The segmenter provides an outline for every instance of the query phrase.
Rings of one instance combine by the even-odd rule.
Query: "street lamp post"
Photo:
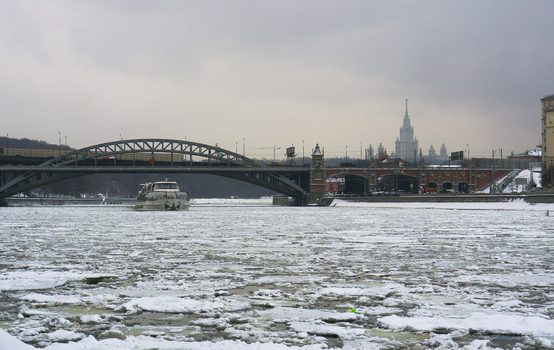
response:
[[[550,188],[552,188],[554,184],[554,169],[552,167],[552,160],[550,160]]]
[[[467,151],[468,165],[468,185],[467,192],[470,193],[471,193],[471,179],[472,181],[471,172],[471,163],[470,152],[470,148],[469,144],[466,144],[468,152]]]
[[[495,194],[497,190],[496,181],[496,176],[495,178],[496,172],[496,166],[493,162],[492,169],[493,169],[492,176],[492,182],[491,186],[493,194],[494,192]]]
[[[304,159],[305,155],[304,150],[304,140],[302,140],[302,165],[304,165]]]
[[[399,177],[399,169],[395,169],[395,187],[394,192],[397,193],[398,193]]]
[[[345,162],[348,163],[348,145],[346,145],[345,148]]]

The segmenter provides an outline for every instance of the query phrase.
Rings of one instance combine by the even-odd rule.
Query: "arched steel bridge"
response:
[[[151,138],[153,139],[142,139],[122,140],[94,145],[70,152],[36,165],[10,165],[0,166],[0,202],[5,202],[6,198],[15,194],[28,191],[36,187],[74,177],[97,173],[203,173],[223,176],[255,184],[294,198],[297,203],[305,203],[309,188],[309,180],[306,184],[306,175],[309,179],[309,167],[275,167],[259,165],[253,160],[237,153],[219,147],[188,141]]]

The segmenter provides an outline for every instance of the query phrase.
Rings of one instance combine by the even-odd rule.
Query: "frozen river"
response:
[[[18,339],[37,348],[58,349],[271,349],[305,348],[386,349],[409,348],[524,349],[551,348],[554,343],[554,206],[518,204],[465,204],[435,206],[398,203],[395,208],[343,203],[331,208],[304,208],[273,207],[256,201],[237,205],[197,205],[184,212],[137,212],[121,206],[0,207],[0,330],[0,348]]]

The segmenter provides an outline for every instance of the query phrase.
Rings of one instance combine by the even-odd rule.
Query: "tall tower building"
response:
[[[541,161],[542,165],[542,185],[544,189],[552,190],[554,186],[554,95],[546,96],[541,99],[542,105],[542,116],[541,120],[542,124],[542,157]]]
[[[310,170],[310,191],[308,199],[309,203],[317,203],[323,196],[325,192],[326,186],[326,181],[324,165],[324,151],[323,153],[317,143],[312,153],[312,158]]]
[[[411,125],[409,116],[408,111],[408,99],[406,99],[406,109],[403,121],[403,125],[400,129],[400,135],[397,139],[395,143],[395,156],[402,159],[407,162],[412,164],[416,164],[418,160],[418,140],[414,136],[414,130]]]
[[[447,148],[446,147],[444,143],[443,142],[440,148],[439,162],[447,162],[448,160]]]
[[[428,152],[428,160],[429,164],[435,164],[436,160],[437,160],[437,156],[436,151],[433,145],[431,145]]]

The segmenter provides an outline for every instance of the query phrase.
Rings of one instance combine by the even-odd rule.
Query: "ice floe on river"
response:
[[[90,273],[78,271],[73,271],[31,270],[26,270],[22,271],[10,271],[0,273],[0,290],[36,290],[53,288],[74,280],[88,280],[115,277],[112,275],[106,275],[95,273]]]
[[[193,206],[186,212],[137,213],[122,207],[78,207],[4,208],[0,213],[0,324],[0,347],[10,343],[10,350],[41,348],[50,350],[139,349],[386,349],[405,348],[474,349],[541,349],[554,348],[554,218],[544,215],[554,205],[531,205],[524,203],[440,203],[421,206],[410,203],[387,204],[338,202],[334,208],[290,208],[251,203],[225,205],[226,199],[217,205]]]
[[[145,297],[132,300],[114,309],[117,311],[124,311],[131,312],[148,311],[166,313],[204,313],[218,311],[235,311],[248,308],[251,304],[244,302],[240,302],[228,300],[221,298],[214,300],[193,300],[195,299],[166,296],[167,297]]]
[[[421,331],[435,331],[438,329],[447,329],[498,334],[546,336],[554,336],[554,321],[544,317],[532,316],[525,316],[509,314],[496,314],[474,313],[466,318],[430,317],[401,317],[394,315],[379,318],[378,321],[383,326],[394,329],[407,329]]]

